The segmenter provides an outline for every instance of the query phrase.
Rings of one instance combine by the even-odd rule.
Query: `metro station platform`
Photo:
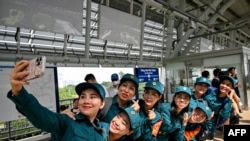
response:
[[[240,124],[245,124],[250,125],[250,110],[244,110],[243,113],[240,114],[243,118],[240,119]],[[220,131],[216,131],[216,133],[214,141],[224,141],[222,132]],[[205,141],[209,141],[211,140],[207,140]]]

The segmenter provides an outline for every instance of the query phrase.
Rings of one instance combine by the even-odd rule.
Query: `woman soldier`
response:
[[[191,94],[191,98],[195,100],[197,100],[201,102],[205,102],[204,101],[203,97],[207,94],[209,93],[207,93],[209,86],[210,88],[211,83],[209,79],[204,77],[198,77],[196,80],[195,84],[194,85],[194,92],[192,96]]]
[[[140,116],[143,120],[140,126],[140,128],[141,134],[139,138],[137,138],[138,134],[132,134],[133,138],[139,141],[143,140],[147,140],[148,136],[147,135],[151,134],[156,131],[152,131],[155,130],[156,130],[157,123],[158,121],[158,125],[161,121],[161,116],[159,112],[159,103],[162,97],[164,86],[163,88],[163,84],[157,81],[151,81],[147,82],[144,88],[143,100],[139,100],[140,110]],[[156,124],[155,126],[153,125]]]
[[[204,77],[198,77],[196,80],[195,84],[194,85],[194,92],[191,96],[191,100],[192,98],[195,102],[193,103],[196,104],[196,102],[203,103],[207,105],[208,105],[206,100],[204,100],[204,98],[207,94],[208,95],[213,91],[209,91],[208,93],[208,89],[211,85],[211,83],[209,79]],[[199,130],[195,130],[198,131],[202,131],[198,134],[202,134],[203,131],[207,131],[206,127],[206,123],[205,123],[206,121],[198,127],[202,128]],[[188,122],[186,129],[187,130],[192,130],[197,129],[195,124],[194,126],[192,123]],[[210,138],[212,137],[210,136],[212,136],[210,132],[207,132],[207,137]],[[214,113],[212,111],[211,117],[212,117]],[[192,140],[196,140],[194,137]],[[209,119],[211,118],[209,117],[208,117]]]
[[[104,108],[99,111],[98,116],[97,116],[100,121],[102,121],[106,123],[111,123],[111,120],[120,113],[121,109],[122,108],[126,108],[131,106],[135,101],[130,100],[135,96],[136,92],[137,94],[139,80],[138,79],[137,77],[131,74],[125,74],[121,79],[118,88],[118,94],[113,97],[109,97],[105,98],[105,104]],[[68,110],[61,113],[66,114],[67,114],[70,118],[75,119],[75,114]],[[136,137],[140,136],[140,132],[138,131],[134,133],[134,137]],[[136,101],[137,104],[139,102],[137,101]],[[135,106],[139,106],[138,104]]]
[[[142,119],[139,114],[140,107],[138,105],[138,101],[132,101],[135,103],[131,106],[126,108],[120,108],[120,112],[111,120],[110,124],[109,128],[110,126],[108,141],[130,141],[130,135],[134,132],[138,132],[139,127],[142,120]]]
[[[174,95],[172,103],[162,103],[161,106],[161,113],[163,117],[163,122],[158,133],[157,137],[158,141],[169,140],[180,141],[181,136],[183,136],[186,126],[186,122],[188,118],[188,114],[189,112],[190,114],[194,107],[188,107],[192,104],[189,103],[192,103],[191,98],[192,90],[188,87],[182,86],[178,86],[175,91],[175,95]]]
[[[79,95],[79,109],[80,113],[76,115],[75,120],[73,120],[66,115],[58,113],[53,112],[46,108],[41,105],[33,95],[28,93],[28,91],[22,86],[30,83],[24,79],[29,75],[29,71],[26,70],[29,64],[29,61],[23,60],[16,64],[12,71],[10,75],[10,81],[11,89],[8,93],[7,97],[14,103],[19,111],[26,116],[29,121],[36,127],[43,130],[51,133],[54,140],[63,141],[75,141],[92,140],[105,141],[108,135],[109,129],[107,124],[100,122],[96,118],[98,111],[104,107],[105,92],[103,88],[100,84],[94,83],[82,83],[78,84],[75,88],[76,93]]]
[[[230,98],[228,98],[228,94],[234,89],[234,85],[235,85],[233,78],[230,77],[225,75],[220,77],[220,85],[219,89],[214,92],[207,95],[203,98],[207,101],[208,105],[214,113],[214,115],[212,119],[208,121],[206,125],[208,130],[214,135],[215,129],[218,127],[222,127],[223,125],[227,125],[229,124],[230,116],[232,108],[232,102]]]
[[[160,103],[159,113],[161,114],[162,122],[159,127],[159,130],[155,133],[147,134],[143,134],[145,140],[158,141],[165,141],[172,140],[179,141],[181,137],[182,136],[183,136],[186,125],[185,125],[187,118],[188,120],[189,105],[190,101],[190,97],[192,93],[191,89],[188,87],[182,86],[178,86],[175,91],[174,98],[173,96],[173,101],[170,103]]]
[[[118,88],[118,94],[113,97],[114,98],[106,98],[105,100],[106,106],[100,111],[100,115],[98,117],[100,120],[105,122],[108,123],[120,112],[120,107],[125,108],[131,106],[133,103],[131,99],[134,97],[138,90],[139,82],[138,78],[135,76],[131,74],[125,74],[121,79]]]
[[[193,111],[191,115],[188,119],[183,138],[180,140],[187,141],[197,141],[195,140],[201,141],[203,141],[207,138],[203,136],[205,135],[203,132],[207,133],[204,127],[204,124],[209,120],[212,118],[213,114],[211,110],[207,105],[207,104],[197,101],[196,102],[197,106],[196,107]]]

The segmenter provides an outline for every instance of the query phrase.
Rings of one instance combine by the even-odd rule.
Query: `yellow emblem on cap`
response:
[[[184,87],[183,86],[183,90],[186,90],[188,88]]]
[[[135,113],[135,111],[131,111],[131,114],[134,115]]]
[[[156,82],[153,82],[152,85],[157,85]]]
[[[134,77],[134,75],[130,75],[130,78],[133,79]]]

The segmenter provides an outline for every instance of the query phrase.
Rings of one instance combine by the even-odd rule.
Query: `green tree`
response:
[[[102,85],[103,85],[107,88],[111,86],[112,84],[112,82],[108,82],[104,81],[103,83],[102,81]]]
[[[59,98],[60,100],[65,99],[74,98],[75,93],[76,94],[75,90],[75,86],[73,85],[68,85],[62,88],[59,88]]]

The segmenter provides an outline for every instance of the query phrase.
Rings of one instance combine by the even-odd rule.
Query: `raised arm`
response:
[[[48,132],[54,132],[58,133],[64,126],[66,120],[63,120],[67,118],[66,115],[61,115],[57,113],[55,113],[42,106],[35,97],[27,92],[23,86],[23,85],[27,85],[30,83],[23,80],[27,77],[29,73],[26,69],[26,68],[29,64],[29,62],[24,60],[19,62],[18,62],[11,72],[10,75],[10,80],[11,90],[8,94],[7,97],[14,102],[17,108],[22,114],[26,116],[29,121],[36,127]]]

